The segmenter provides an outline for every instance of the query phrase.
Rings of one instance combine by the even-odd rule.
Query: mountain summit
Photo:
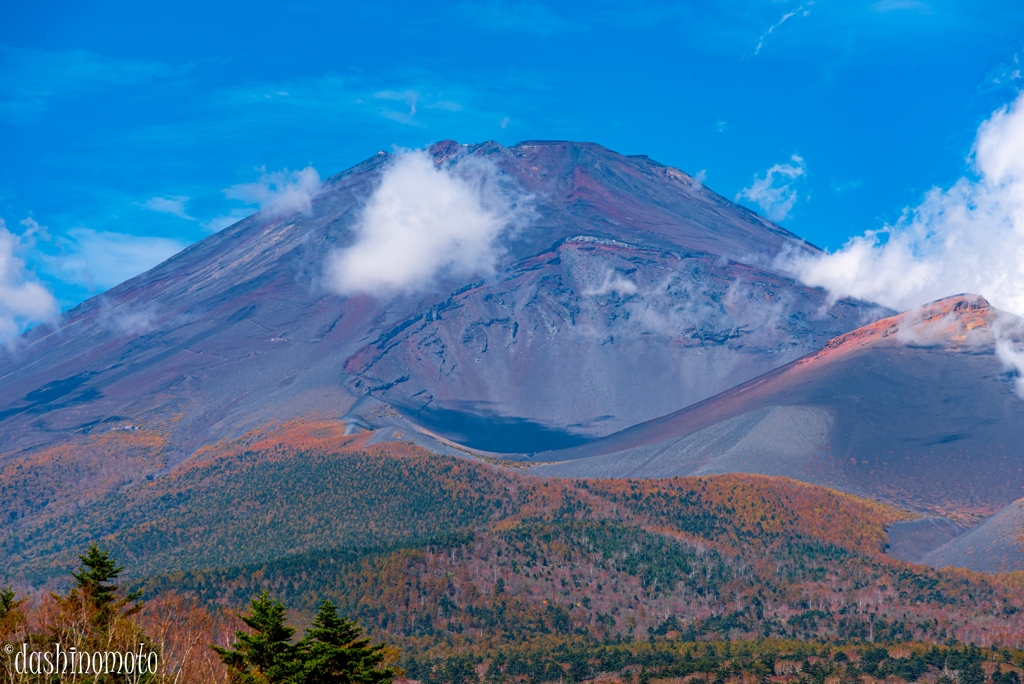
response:
[[[529,452],[578,445],[706,398],[820,348],[825,341],[887,313],[871,305],[847,300],[831,304],[822,290],[802,286],[769,265],[787,251],[817,251],[802,239],[711,191],[691,176],[642,156],[623,156],[590,142],[528,141],[507,148],[492,142],[472,146],[446,141],[429,147],[424,171],[407,170],[401,157],[381,153],[326,181],[308,201],[268,208],[188,248],[160,265],[26,333],[0,356],[0,429],[10,456],[121,428],[158,431],[166,469],[207,445],[269,422],[315,412],[374,429],[392,407],[414,423],[475,448],[504,452]],[[390,291],[360,286],[385,272],[417,272],[431,258],[449,264]],[[396,264],[400,250],[387,247],[396,234],[420,241],[420,257]],[[481,204],[468,220],[459,202],[443,203],[451,187]],[[484,217],[492,232],[483,237],[475,218]],[[396,203],[430,210],[395,212]],[[486,258],[455,260],[454,250]],[[359,251],[368,239],[384,247]]]

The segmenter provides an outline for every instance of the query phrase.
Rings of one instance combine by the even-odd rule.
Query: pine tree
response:
[[[362,628],[355,622],[339,616],[335,604],[326,599],[321,605],[311,628],[300,643],[299,648],[303,652],[305,676],[303,680],[304,684],[390,684],[398,673],[394,667],[380,668],[385,658],[385,644],[370,645],[370,639],[362,636]]]
[[[0,590],[0,640],[14,631],[15,624],[24,617],[20,607],[27,599],[16,600],[16,593],[10,585],[5,589]]]
[[[5,589],[0,589],[0,644],[8,641],[10,637],[25,626],[25,613],[20,607],[27,599],[17,600],[15,591],[9,586]],[[0,655],[0,681],[16,681],[16,673],[11,670],[11,659]]]
[[[108,628],[116,617],[127,606],[141,598],[142,592],[135,592],[119,599],[116,594],[118,586],[112,583],[123,570],[123,566],[119,567],[106,550],[101,550],[96,544],[90,544],[86,554],[78,556],[84,566],[72,574],[76,584],[67,598],[73,600],[82,599],[92,608],[94,626],[101,630]],[[141,601],[122,613],[128,615],[138,612],[142,606]]]
[[[271,598],[265,590],[251,600],[250,614],[241,616],[244,622],[254,633],[236,632],[236,650],[213,647],[230,671],[232,684],[296,684],[303,681],[301,655],[297,647],[289,643],[296,630],[284,624],[287,617],[285,606],[278,601]]]

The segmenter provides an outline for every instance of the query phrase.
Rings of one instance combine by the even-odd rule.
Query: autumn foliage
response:
[[[359,619],[373,639],[393,644],[417,663],[429,663],[421,679],[452,682],[486,676],[487,662],[459,660],[472,653],[508,653],[644,643],[775,639],[827,645],[975,643],[984,647],[1019,647],[1024,633],[1024,575],[993,576],[913,566],[884,556],[887,525],[913,514],[843,493],[782,478],[736,475],[660,480],[563,480],[538,478],[521,469],[429,453],[409,443],[371,444],[370,434],[346,435],[338,423],[297,421],[206,449],[169,474],[136,484],[74,513],[19,528],[5,541],[0,561],[13,579],[30,586],[53,580],[87,542],[99,539],[134,572],[134,585],[151,597],[188,595],[210,609],[242,609],[254,595],[266,590],[290,608],[297,628],[309,627],[320,601],[330,598],[343,614]],[[740,677],[720,657],[713,678]],[[497,683],[509,671],[502,665],[493,677]],[[821,677],[846,676],[832,668]]]

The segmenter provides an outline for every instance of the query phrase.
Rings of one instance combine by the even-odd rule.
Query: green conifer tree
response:
[[[27,599],[18,600],[13,587],[9,586],[5,589],[0,589],[0,644],[7,642],[11,636],[25,626],[25,613],[20,607]],[[12,662],[10,658],[0,655],[0,681],[16,681],[16,672],[12,671]]]
[[[16,593],[10,585],[5,589],[0,590],[0,640],[13,632],[18,622],[24,618],[23,612],[21,611],[20,607],[27,599],[16,600]]]
[[[102,630],[110,626],[115,616],[131,603],[141,598],[142,592],[134,592],[119,599],[116,594],[118,587],[113,582],[123,570],[123,566],[119,567],[106,550],[102,550],[95,544],[90,544],[86,554],[79,556],[83,566],[79,571],[71,573],[76,583],[68,597],[73,600],[79,597],[89,603],[94,610],[93,622],[96,627]],[[128,608],[123,614],[131,614],[139,611],[142,606],[141,602]]]
[[[303,666],[299,650],[290,641],[296,630],[285,625],[286,610],[282,603],[272,599],[265,590],[251,600],[250,614],[241,616],[244,623],[252,629],[254,633],[236,632],[236,650],[213,647],[230,671],[232,684],[297,684],[302,682]]]
[[[304,684],[390,684],[398,673],[394,667],[380,669],[385,657],[385,644],[370,645],[370,639],[362,636],[362,628],[355,622],[339,616],[335,604],[327,599],[321,605],[312,626],[299,645],[304,661]]]

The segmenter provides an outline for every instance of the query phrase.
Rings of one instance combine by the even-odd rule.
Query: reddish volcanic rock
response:
[[[531,469],[538,474],[592,477],[664,477],[734,472],[781,475],[883,500],[924,513],[955,516],[969,524],[993,514],[1024,495],[1024,400],[1015,394],[1015,371],[1006,369],[995,353],[997,336],[1024,341],[1024,321],[994,308],[978,295],[958,295],[866,326],[830,341],[819,351],[695,405],[574,449],[537,454],[535,460],[560,462]]]
[[[790,361],[888,311],[862,303],[843,300],[830,307],[823,290],[808,288],[764,266],[783,250],[813,251],[817,248],[709,190],[684,173],[644,157],[627,157],[590,143],[528,141],[508,148],[492,143],[469,146],[446,140],[430,148],[438,164],[451,166],[477,157],[492,160],[509,182],[533,194],[534,220],[500,240],[504,254],[491,278],[442,278],[432,290],[386,297],[333,295],[322,287],[324,262],[333,249],[351,244],[363,205],[392,157],[382,153],[327,181],[308,214],[264,211],[197,243],[159,266],[68,311],[56,324],[39,326],[0,354],[0,434],[10,455],[92,432],[121,417],[163,432],[170,444],[169,468],[209,442],[236,436],[263,423],[311,413],[342,418],[365,427],[380,427],[388,403],[410,419],[450,438],[490,451],[527,452],[578,444],[703,399]],[[630,281],[631,292],[604,288],[611,277]]]

